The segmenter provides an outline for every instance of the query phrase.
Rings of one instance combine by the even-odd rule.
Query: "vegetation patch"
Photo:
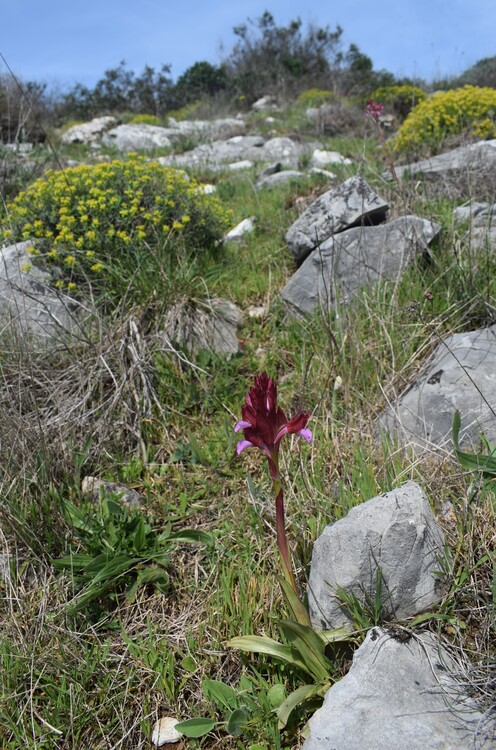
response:
[[[43,262],[53,270],[56,286],[71,291],[90,285],[92,289],[111,297],[118,297],[125,293],[137,296],[145,278],[157,280],[165,261],[177,259],[178,252],[198,255],[214,249],[228,227],[230,214],[215,197],[204,193],[200,185],[180,172],[134,156],[128,160],[94,165],[83,165],[62,171],[50,171],[33,183],[7,207],[2,236],[6,242],[34,239],[31,251],[33,262]]]
[[[476,139],[496,138],[496,90],[488,87],[482,88],[468,85],[462,88],[437,93],[417,105],[412,111],[398,131],[394,140],[394,148],[400,153],[428,151],[436,152],[450,135],[465,134]]]

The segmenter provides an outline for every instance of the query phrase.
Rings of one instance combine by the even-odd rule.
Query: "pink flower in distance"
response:
[[[378,122],[385,106],[381,103],[372,100],[367,103],[366,107],[365,114],[369,116],[376,122]]]
[[[245,448],[256,447],[262,450],[268,458],[270,472],[273,479],[278,479],[278,464],[279,444],[282,437],[287,434],[297,434],[304,438],[307,442],[311,442],[312,432],[307,426],[311,413],[299,411],[292,419],[288,420],[283,410],[277,406],[277,385],[265,372],[255,378],[255,382],[245,399],[245,404],[242,408],[242,418],[234,428],[236,432],[242,430],[245,438],[238,442],[237,449],[238,456]]]

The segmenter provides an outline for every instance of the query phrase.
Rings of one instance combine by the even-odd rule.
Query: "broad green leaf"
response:
[[[249,635],[251,636],[242,636],[236,637],[227,642],[227,646],[248,652],[265,654],[277,658],[302,669],[308,671],[305,665],[295,652],[291,646],[283,644],[271,638],[263,636]]]
[[[294,709],[308,698],[317,695],[321,692],[322,688],[321,686],[311,685],[306,684],[301,686],[290,694],[279,707],[276,713],[282,729],[286,725],[290,715]]]
[[[184,658],[180,661],[182,668],[191,673],[195,672],[197,668],[197,664],[191,656],[188,656]]]
[[[93,579],[94,583],[101,581],[108,580],[109,578],[113,579],[132,569],[135,565],[141,561],[141,558],[132,558],[127,555],[120,555],[108,561],[96,574]]]
[[[168,539],[178,542],[187,542],[185,543],[194,542],[201,543],[209,546],[213,544],[214,537],[211,533],[199,530],[191,529],[184,530],[172,533],[168,537]]]
[[[137,552],[141,551],[145,543],[146,535],[146,531],[144,519],[143,517],[140,517],[135,529],[133,537],[133,544],[134,548]]]
[[[267,698],[270,705],[273,709],[278,709],[286,698],[286,689],[284,685],[280,683],[275,683],[267,692]]]
[[[179,723],[175,725],[175,729],[186,737],[193,738],[199,738],[210,732],[215,727],[216,722],[212,720],[203,718],[194,718]]]
[[[325,644],[330,644],[334,642],[345,642],[347,641],[352,642],[356,640],[351,632],[346,628],[342,627],[337,629],[322,631],[318,633],[319,637],[323,640]]]
[[[206,698],[218,705],[228,709],[233,710],[237,707],[238,701],[236,692],[232,687],[221,681],[209,679],[202,680],[202,690]]]
[[[242,734],[245,727],[250,718],[248,711],[242,707],[234,710],[228,718],[226,728],[228,733],[234,736],[239,736]]]
[[[332,665],[324,654],[325,643],[320,637],[311,627],[305,626],[293,621],[287,620],[281,621],[281,627],[286,638],[298,652],[306,667],[306,671],[310,673],[317,681],[324,681],[328,679],[332,668]]]
[[[459,435],[461,424],[461,420],[460,411],[458,410],[454,413],[452,428],[452,437],[456,455],[463,469],[467,471],[481,471],[485,478],[492,478],[496,476],[496,457],[494,454],[494,449],[491,445],[492,455],[487,455],[481,454],[469,453],[462,451],[459,446]],[[486,445],[490,444],[486,440]]]
[[[82,553],[77,553],[64,557],[52,560],[52,565],[58,570],[70,569],[71,570],[76,570],[84,568],[92,562],[94,558],[93,556]]]

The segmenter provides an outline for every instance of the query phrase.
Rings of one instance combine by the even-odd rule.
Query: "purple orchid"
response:
[[[265,372],[257,377],[245,400],[242,410],[242,418],[235,426],[235,432],[242,430],[245,438],[237,443],[237,454],[250,447],[256,447],[263,451],[267,457],[276,500],[276,527],[278,547],[282,558],[285,577],[298,596],[297,587],[294,578],[285,528],[283,492],[279,470],[279,450],[281,438],[287,434],[297,434],[308,442],[312,441],[312,432],[307,427],[310,416],[309,412],[300,411],[293,418],[288,420],[284,412],[277,404],[277,385]]]
[[[271,476],[273,480],[279,479],[278,464],[279,444],[282,437],[287,434],[298,434],[308,442],[312,442],[312,431],[306,427],[310,417],[310,413],[301,411],[289,421],[283,410],[277,406],[277,385],[265,372],[255,378],[255,384],[250,390],[245,400],[245,404],[242,408],[242,418],[234,428],[236,432],[243,430],[244,439],[238,442],[237,447],[238,456],[244,449],[251,447],[257,447],[265,453],[268,459]]]

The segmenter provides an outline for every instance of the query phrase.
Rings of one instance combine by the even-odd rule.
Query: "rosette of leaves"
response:
[[[70,573],[76,587],[76,594],[68,609],[73,612],[92,604],[94,609],[105,609],[111,602],[115,603],[123,593],[131,601],[140,586],[150,584],[163,593],[169,589],[170,552],[177,545],[187,543],[213,544],[213,537],[209,533],[194,529],[173,530],[170,520],[158,528],[139,510],[127,508],[111,497],[102,497],[98,504],[86,503],[79,507],[69,501],[65,502],[65,514],[71,533],[69,554],[51,561],[56,570]]]

